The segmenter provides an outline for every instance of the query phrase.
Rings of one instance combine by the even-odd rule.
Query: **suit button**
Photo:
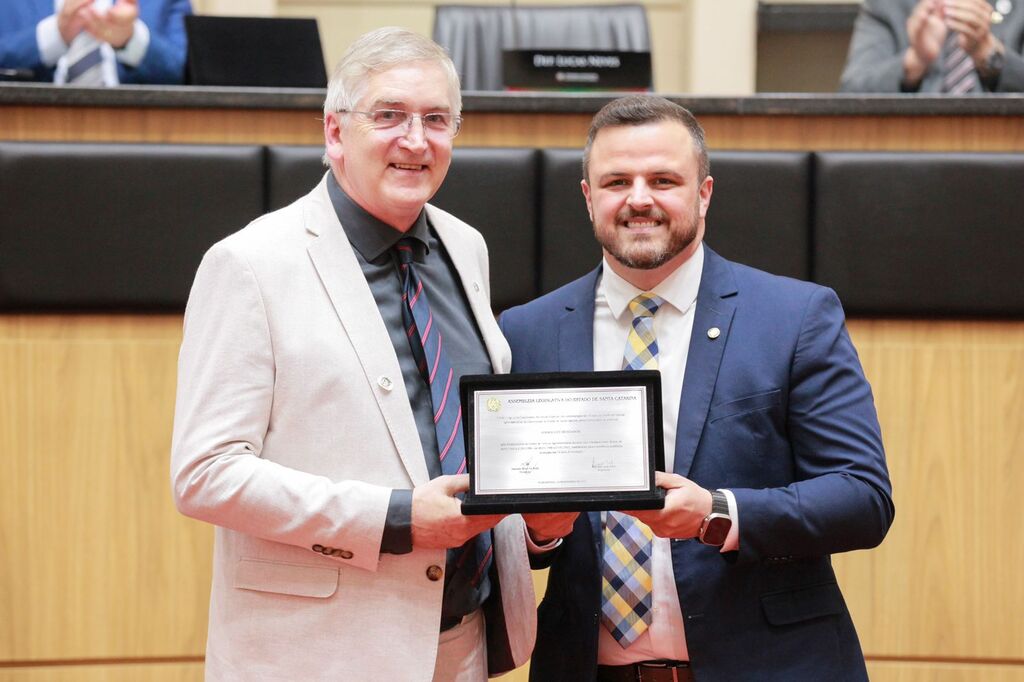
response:
[[[344,559],[350,559],[353,557],[353,553],[351,551],[342,549],[336,549],[332,552],[332,556],[338,557]]]
[[[393,388],[393,382],[389,377],[381,375],[377,381],[379,386],[384,390],[390,392]]]
[[[443,569],[436,565],[432,565],[426,570],[426,575],[430,581],[437,581],[441,579],[443,575]]]
[[[316,552],[322,552],[324,548],[321,544],[315,544],[312,546],[312,550]]]

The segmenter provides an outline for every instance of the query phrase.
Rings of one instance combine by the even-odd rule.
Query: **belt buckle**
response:
[[[644,673],[644,669],[670,672],[671,676],[671,682],[679,682],[679,667],[671,665],[667,662],[657,661],[652,661],[648,662],[643,662],[636,664],[637,682],[654,682],[654,680],[662,680],[668,682],[668,678],[663,675],[655,675],[645,678]]]

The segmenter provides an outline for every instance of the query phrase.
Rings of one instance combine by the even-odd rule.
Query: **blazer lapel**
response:
[[[691,338],[687,359],[678,417],[674,472],[687,478],[705,424],[735,310],[736,284],[727,262],[705,245],[705,260],[698,294]]]
[[[558,321],[558,371],[577,371],[586,372],[593,371],[593,326],[595,307],[595,296],[596,286],[603,267],[599,265],[596,269],[581,279],[574,285],[574,289],[565,306],[565,312]]]
[[[460,239],[454,226],[451,217],[428,204],[426,208],[431,223],[445,247],[457,273],[491,361],[493,371],[497,373],[507,373],[511,365],[511,352],[495,321],[489,298],[489,283],[480,267],[478,253],[470,247],[468,240]]]
[[[596,269],[576,282],[572,291],[565,305],[565,312],[558,321],[557,335],[558,351],[558,370],[567,372],[571,371],[588,372],[593,371],[593,329],[596,286],[601,274],[603,265],[599,265]],[[603,531],[600,512],[587,512],[592,536],[592,541],[597,557],[601,556],[603,540],[602,535]]]
[[[386,399],[388,394],[381,390],[374,390],[374,394],[399,454],[413,484],[418,485],[429,481],[429,476],[398,361],[377,306],[350,244],[330,200],[324,180],[304,200],[304,218],[306,230],[319,237],[310,244],[307,250],[347,336],[354,348],[364,370],[366,380],[376,387],[380,377],[391,379],[392,392],[400,395],[401,399]]]

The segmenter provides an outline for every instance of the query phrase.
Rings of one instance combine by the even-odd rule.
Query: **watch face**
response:
[[[708,521],[701,540],[705,544],[719,546],[723,545],[731,528],[731,521],[728,517],[722,516],[714,516]]]

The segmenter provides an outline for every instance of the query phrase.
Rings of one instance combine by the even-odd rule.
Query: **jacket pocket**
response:
[[[769,391],[747,396],[712,406],[709,412],[708,421],[713,422],[717,420],[754,411],[772,408],[781,404],[781,388]]]
[[[762,595],[761,600],[766,619],[771,625],[787,625],[822,617],[841,614],[844,610],[844,603],[838,586],[834,581],[785,591],[774,592]]]
[[[233,587],[249,590],[315,598],[326,598],[331,596],[338,590],[339,570],[333,567],[292,564],[252,559],[241,559],[236,568]]]

